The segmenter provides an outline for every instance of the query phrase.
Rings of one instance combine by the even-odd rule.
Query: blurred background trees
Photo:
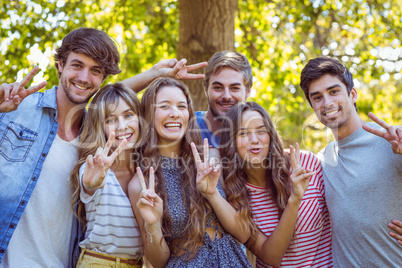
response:
[[[402,124],[402,13],[402,0],[385,1],[379,0],[362,1],[330,0],[180,0],[94,0],[86,1],[78,0],[62,1],[16,0],[10,1],[0,0],[0,19],[2,27],[0,33],[0,83],[10,83],[22,78],[34,64],[39,64],[41,71],[35,78],[35,82],[47,79],[49,86],[58,84],[52,56],[65,34],[78,27],[94,27],[105,31],[117,41],[120,51],[122,73],[108,79],[106,83],[121,80],[146,70],[161,59],[186,57],[189,64],[209,59],[212,54],[221,50],[235,50],[244,54],[248,57],[253,68],[254,80],[251,100],[258,102],[270,112],[287,145],[299,141],[303,148],[317,152],[334,137],[317,121],[298,84],[301,70],[310,58],[322,55],[336,57],[352,71],[359,94],[357,106],[363,118],[368,120],[367,113],[371,111],[391,124]],[[202,81],[188,82],[197,109],[206,109],[207,104],[203,94]]]

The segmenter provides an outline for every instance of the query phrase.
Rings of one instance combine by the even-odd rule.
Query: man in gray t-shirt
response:
[[[320,57],[309,61],[302,72],[300,85],[320,122],[330,128],[336,140],[330,143],[318,155],[322,163],[325,187],[325,194],[332,225],[333,258],[335,267],[402,267],[402,241],[401,223],[395,220],[387,224],[392,219],[402,219],[402,152],[402,128],[390,126],[370,113],[369,117],[377,123],[366,123],[359,116],[356,109],[357,91],[353,87],[353,78],[349,70],[336,60],[325,57]]]

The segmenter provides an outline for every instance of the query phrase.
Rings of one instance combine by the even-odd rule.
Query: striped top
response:
[[[299,210],[296,228],[296,237],[291,240],[290,245],[283,258],[281,263],[281,267],[332,267],[331,238],[331,229],[329,216],[324,195],[324,188],[321,165],[317,158],[310,152],[303,152],[301,155],[301,165],[305,168],[315,171],[315,175],[311,177],[308,188],[303,197]],[[270,236],[276,227],[279,221],[278,214],[278,208],[272,197],[265,188],[249,184],[245,184],[251,197],[251,203],[254,220],[259,229],[267,236]],[[257,258],[256,267],[272,267]]]
[[[105,178],[106,182],[104,188],[99,189],[91,196],[85,193],[81,188],[80,199],[85,205],[87,225],[87,229],[85,235],[85,239],[79,244],[81,248],[85,248],[91,250],[110,255],[123,258],[138,258],[142,257],[142,246],[139,227],[134,216],[130,201],[122,189],[114,173],[109,169]],[[80,179],[82,179],[85,163],[80,167]]]

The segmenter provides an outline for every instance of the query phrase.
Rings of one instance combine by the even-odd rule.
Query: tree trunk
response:
[[[178,58],[186,58],[188,63],[191,64],[207,60],[215,53],[219,51],[226,50],[235,51],[234,43],[235,15],[237,8],[237,0],[179,0],[179,9],[180,17],[178,50],[177,54]],[[202,84],[202,80],[185,81],[189,88],[194,104],[195,110],[206,110],[208,106],[208,102],[205,96]]]

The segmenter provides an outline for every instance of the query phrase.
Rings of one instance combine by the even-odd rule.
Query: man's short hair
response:
[[[318,79],[327,74],[338,77],[341,82],[346,86],[348,94],[349,95],[354,86],[353,77],[349,70],[337,60],[327,57],[319,57],[310,60],[303,69],[301,73],[300,85],[307,99],[312,107],[311,102],[309,95],[309,88],[312,82]]]
[[[109,74],[117,74],[121,72],[119,68],[120,56],[116,44],[105,32],[91,28],[79,28],[72,31],[63,38],[61,46],[56,50],[55,59],[55,66],[60,77],[58,66],[59,63],[64,66],[67,60],[69,53],[71,52],[83,54],[91,58],[101,66],[104,76],[104,80]]]
[[[216,74],[220,72],[224,68],[230,68],[243,74],[245,86],[248,91],[252,86],[253,80],[252,69],[250,64],[247,58],[243,54],[236,52],[226,51],[222,51],[216,53],[209,59],[208,64],[205,69],[205,77],[203,81],[203,86],[207,91],[209,82],[211,76]]]

